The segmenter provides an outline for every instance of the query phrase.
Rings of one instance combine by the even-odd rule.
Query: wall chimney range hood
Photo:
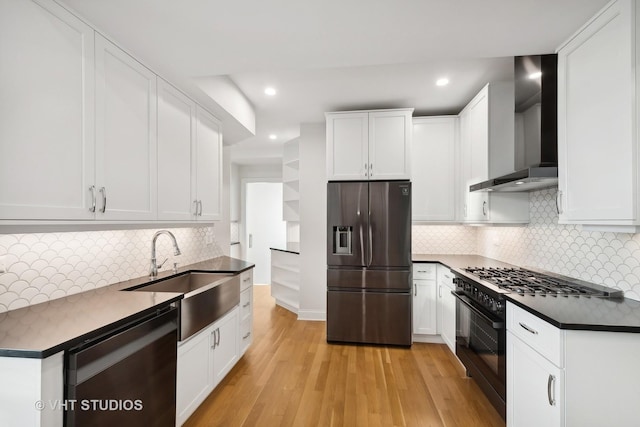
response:
[[[557,54],[514,57],[515,100],[515,153],[514,166],[515,172],[474,184],[469,187],[470,191],[527,192],[557,186],[558,179],[557,158]]]

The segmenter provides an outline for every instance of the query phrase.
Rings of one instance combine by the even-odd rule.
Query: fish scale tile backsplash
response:
[[[0,312],[35,304],[115,283],[148,274],[152,237],[156,230],[152,229],[128,230],[0,235],[0,256],[5,256],[6,273],[0,273]],[[157,241],[157,253],[158,263],[169,257],[162,271],[172,267],[174,262],[185,265],[222,255],[222,251],[216,243],[213,227],[170,229],[176,238],[181,251],[181,256],[174,256],[171,241],[167,236],[160,236]]]
[[[558,224],[558,216],[555,204],[557,189],[548,189],[530,193],[530,224],[525,227],[482,227],[477,229],[477,254],[520,266],[531,266],[564,275],[623,290],[628,298],[640,300],[640,234],[582,231],[579,226]]]

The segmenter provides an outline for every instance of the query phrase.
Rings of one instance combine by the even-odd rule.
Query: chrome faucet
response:
[[[181,252],[179,248],[175,237],[170,231],[166,230],[160,230],[154,234],[152,241],[151,252],[151,263],[149,277],[153,278],[158,276],[158,269],[162,267],[168,258],[163,261],[160,265],[157,265],[156,254],[156,241],[158,237],[162,234],[167,234],[171,238],[174,248],[174,256],[181,255]]]

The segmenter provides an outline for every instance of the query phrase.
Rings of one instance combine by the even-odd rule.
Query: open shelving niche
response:
[[[299,222],[299,142],[297,138],[284,144],[283,149],[283,168],[282,172],[283,188],[283,220]]]
[[[271,293],[277,304],[297,314],[299,307],[299,287],[300,279],[299,254],[275,250],[271,250]]]

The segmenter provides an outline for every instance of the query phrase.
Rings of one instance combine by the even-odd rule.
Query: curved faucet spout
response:
[[[171,238],[174,249],[174,255],[177,256],[182,254],[178,246],[175,236],[170,231],[166,230],[160,230],[155,233],[152,239],[151,252],[151,260],[150,271],[149,276],[152,278],[157,277],[158,270],[164,263],[164,262],[159,266],[157,265],[156,254],[156,243],[157,239],[160,235],[165,234]]]

